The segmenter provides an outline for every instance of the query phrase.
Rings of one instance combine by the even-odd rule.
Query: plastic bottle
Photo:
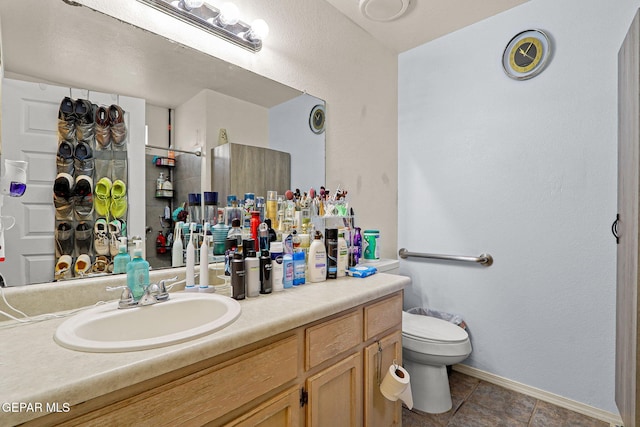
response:
[[[245,277],[247,297],[255,297],[259,296],[260,292],[260,261],[254,250],[249,251],[247,256],[244,260],[245,266]]]
[[[352,246],[350,256],[349,265],[352,267],[359,263],[362,252],[362,240],[361,231],[360,227],[355,227],[353,238]]]
[[[179,267],[184,265],[184,257],[183,250],[184,252],[184,247],[182,239],[182,222],[177,222],[174,233],[174,238],[172,248],[172,267]]]
[[[292,254],[285,253],[283,256],[283,289],[290,289],[293,285],[294,273],[293,258]]]
[[[268,227],[266,223],[263,222],[259,224],[258,231],[258,238],[260,252],[264,250],[268,251],[269,247],[269,236]]]
[[[141,245],[142,241],[138,240],[135,244],[134,255],[133,259],[128,263],[126,268],[127,276],[127,284],[133,295],[135,300],[139,300],[144,293],[145,288],[149,285],[149,263],[142,258],[142,250]]]
[[[127,265],[131,260],[131,258],[127,251],[126,237],[121,237],[120,239],[119,250],[118,254],[113,258],[114,268],[113,273],[116,274],[126,273],[126,269]]]
[[[330,228],[325,230],[325,245],[327,256],[327,279],[333,279],[337,278],[337,271],[338,267],[337,263],[338,253],[338,230],[335,228]]]
[[[379,260],[379,246],[378,242],[379,240],[380,234],[379,230],[365,230],[363,236],[363,258],[364,262],[370,262],[374,261]]]
[[[238,300],[245,299],[246,295],[245,277],[245,273],[244,260],[241,253],[235,253],[231,262],[231,275],[232,297],[233,298]]]
[[[314,239],[309,248],[308,261],[308,271],[309,281],[314,283],[321,282],[326,280],[326,264],[327,260],[326,255],[326,250],[323,242],[322,241],[322,233],[316,230]]]
[[[272,262],[272,288],[274,292],[281,291],[283,290],[283,278],[284,274],[283,255],[283,247],[282,242],[279,242],[271,242],[270,247],[270,254]]]
[[[254,210],[249,214],[251,214],[250,221],[250,233],[252,239],[257,242],[259,241],[258,229],[260,225],[261,221],[260,220],[260,215],[259,211],[255,210]]]
[[[260,258],[260,294],[268,294],[272,292],[272,263],[269,251],[267,250],[262,250]]]
[[[232,222],[232,227],[229,231],[227,235],[227,240],[231,242],[235,248],[237,253],[242,253],[243,247],[243,236],[241,226],[240,228],[241,223],[239,218],[234,218]]]
[[[192,223],[190,231],[190,236],[186,251],[186,282],[185,284],[186,288],[193,288],[195,285],[195,247],[193,241],[193,234],[194,236],[193,225]]]
[[[337,265],[337,277],[342,277],[346,276],[346,272],[348,265],[348,248],[346,240],[344,237],[344,230],[338,230],[337,250],[338,254]]]
[[[203,238],[202,243],[200,249],[200,269],[199,284],[200,288],[208,288],[208,278],[209,274],[208,267],[208,252],[209,254],[208,245],[208,238],[206,233],[209,227],[209,223],[205,223],[203,231]]]
[[[293,267],[294,271],[293,284],[295,286],[301,285],[305,283],[305,273],[306,267],[305,258],[305,254],[302,250],[293,253]]]

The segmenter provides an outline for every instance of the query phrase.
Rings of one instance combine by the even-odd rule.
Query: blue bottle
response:
[[[144,293],[145,288],[149,285],[149,263],[142,258],[142,250],[141,245],[142,241],[139,240],[135,242],[137,247],[134,250],[134,257],[127,265],[126,269],[127,275],[127,284],[132,293],[134,298],[136,301],[140,299]]]
[[[297,252],[294,252],[293,257],[293,266],[294,272],[293,285],[297,286],[305,283],[305,275],[306,269],[305,254],[302,250]]]

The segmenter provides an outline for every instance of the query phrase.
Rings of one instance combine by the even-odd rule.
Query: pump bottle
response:
[[[313,283],[318,282],[326,281],[326,264],[327,260],[325,247],[322,241],[322,233],[316,230],[314,239],[309,248],[308,261],[308,269],[307,267],[309,281]]]
[[[127,276],[127,285],[132,293],[136,301],[140,299],[144,293],[145,289],[149,284],[149,263],[142,258],[141,240],[137,240],[135,243],[134,256],[132,260],[128,263],[126,268]]]

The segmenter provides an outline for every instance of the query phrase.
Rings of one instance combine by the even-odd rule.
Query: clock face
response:
[[[527,30],[515,36],[509,43],[505,49],[503,56],[503,67],[507,75],[512,78],[519,80],[523,80],[531,78],[540,73],[546,64],[550,53],[550,43],[546,34],[538,30]]]
[[[325,113],[323,105],[317,105],[312,108],[309,119],[309,125],[312,131],[317,134],[324,132],[325,128]]]

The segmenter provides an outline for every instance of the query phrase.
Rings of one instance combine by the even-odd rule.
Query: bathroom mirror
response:
[[[5,78],[31,82],[36,85],[66,87],[72,98],[91,97],[99,92],[108,97],[100,103],[117,103],[129,97],[142,100],[146,108],[145,123],[149,124],[148,134],[162,135],[162,141],[152,140],[149,144],[168,146],[167,122],[150,119],[150,112],[177,110],[184,104],[206,91],[238,100],[253,109],[263,109],[265,116],[269,116],[272,110],[301,96],[303,92],[274,81],[85,7],[61,0],[22,0],[18,2],[0,2],[1,55],[0,62]],[[204,153],[208,152],[218,141],[217,128],[200,142],[197,136],[189,137],[187,141],[177,141],[181,130],[177,120],[173,125],[175,147],[192,151],[195,146],[204,145]],[[22,256],[21,262],[31,262],[52,265],[53,254],[43,251],[39,255]],[[11,144],[21,144],[20,138],[3,138],[0,147],[1,159],[7,158]],[[40,176],[39,181],[44,189],[37,197],[48,202],[52,199],[52,178],[49,184]],[[54,220],[52,215],[49,224],[42,224],[36,234],[49,237],[53,243]],[[7,280],[7,287],[53,280],[52,267],[50,279],[26,279],[21,282]],[[139,212],[147,210],[143,197],[130,198],[129,204]],[[0,264],[0,272],[6,274],[15,260],[8,260]],[[16,215],[17,222],[23,226],[34,217],[27,215]],[[160,153],[142,148],[138,149],[142,159]],[[6,231],[7,245],[16,244],[20,238]],[[37,162],[32,161],[27,174],[34,175],[39,170]],[[252,141],[237,141],[230,130],[229,141],[252,145]],[[304,126],[308,127],[309,112],[303,112]],[[318,163],[324,178],[324,155]],[[155,180],[147,187],[146,191],[155,191]],[[4,202],[3,215],[9,203],[16,203],[19,199]],[[288,140],[283,135],[279,126],[279,141]],[[153,166],[146,160],[141,160],[147,169]],[[144,222],[138,234],[144,235]],[[155,240],[155,233],[144,237]],[[144,137],[137,140],[136,144],[143,144]],[[3,116],[3,130],[8,118]],[[54,156],[44,160],[56,162]],[[211,163],[202,163],[206,169]],[[285,151],[280,145],[277,150]],[[157,230],[156,224],[149,224]]]

